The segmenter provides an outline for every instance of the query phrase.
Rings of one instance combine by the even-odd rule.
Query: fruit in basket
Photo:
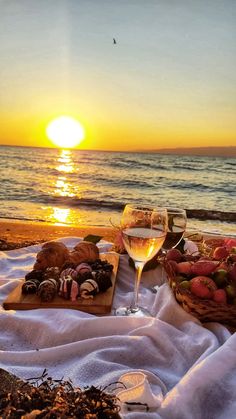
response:
[[[236,239],[230,238],[226,238],[228,239],[224,239],[224,244],[227,248],[228,249],[231,251],[233,250],[233,253],[234,251],[233,249],[236,247]]]
[[[218,289],[214,291],[213,292],[213,300],[218,303],[222,303],[226,304],[227,302],[227,295],[225,290],[223,289]]]
[[[218,287],[222,287],[226,285],[227,281],[227,270],[223,269],[217,269],[213,274],[213,278],[215,282]]]
[[[236,253],[230,253],[229,258],[228,256],[227,260],[229,263],[233,263],[236,262]]]
[[[179,262],[177,265],[177,272],[181,274],[188,275],[190,275],[192,271],[191,268],[192,270],[192,263],[188,261],[183,261],[185,262]]]
[[[228,284],[225,288],[225,290],[229,299],[233,299],[236,298],[236,289],[232,284]]]
[[[180,282],[179,286],[181,287],[179,288],[186,289],[190,289],[191,286],[190,281],[186,280],[182,280],[184,281]]]
[[[178,262],[179,262],[183,259],[183,255],[180,251],[180,250],[174,248],[169,250],[168,251],[166,255],[166,260],[172,260]]]
[[[219,246],[221,247],[216,247],[213,252],[213,256],[212,254],[213,259],[218,260],[218,261],[223,259],[227,258],[228,255],[229,257],[229,250],[225,247],[227,246]]]
[[[228,272],[229,268],[229,264],[225,261],[221,262],[220,263],[217,267],[215,271],[216,272],[219,270],[223,269],[224,270]]]
[[[180,275],[176,275],[175,277],[175,281],[179,283],[180,283],[187,280],[188,282],[188,278],[187,278],[184,276]]]
[[[217,287],[214,281],[210,278],[206,276],[196,276],[190,280],[190,291],[195,295],[201,298],[211,299],[213,297],[213,293],[217,288]]]
[[[228,276],[229,280],[236,284],[236,263],[234,263],[231,268],[230,268],[228,272]]]
[[[191,273],[195,275],[201,275],[206,276],[210,274],[215,271],[216,267],[217,267],[218,263],[215,262],[210,260],[200,260],[191,265]]]

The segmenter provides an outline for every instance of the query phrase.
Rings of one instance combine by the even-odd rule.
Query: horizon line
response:
[[[65,149],[66,150],[88,151],[99,152],[103,152],[126,153],[144,153],[176,154],[188,153],[192,154],[194,152],[201,152],[200,155],[208,155],[201,153],[208,152],[224,152],[223,154],[217,154],[216,157],[229,157],[233,158],[236,157],[236,146],[232,145],[228,146],[212,146],[198,147],[200,146],[194,147],[183,147],[152,149],[142,149],[122,150],[100,149],[85,149],[73,147],[62,147],[30,145],[3,144],[0,144],[0,147],[12,147],[33,148],[37,148],[59,150]],[[231,151],[230,155],[225,155],[225,152],[229,152]],[[210,154],[211,157],[215,155]],[[233,155],[231,154],[233,150]]]

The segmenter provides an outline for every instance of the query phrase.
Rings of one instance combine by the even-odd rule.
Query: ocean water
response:
[[[163,206],[174,206],[188,209],[188,228],[236,235],[235,216],[232,222],[232,213],[236,213],[236,159],[216,157],[184,156],[156,154],[50,149],[40,148],[0,146],[0,218],[49,222],[59,224],[108,226],[119,223],[121,213],[125,203],[148,203]],[[228,220],[231,212],[231,221]],[[223,217],[224,221],[218,219]]]

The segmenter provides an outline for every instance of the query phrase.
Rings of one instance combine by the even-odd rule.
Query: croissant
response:
[[[90,262],[94,261],[99,258],[99,250],[97,246],[94,243],[86,241],[82,241],[78,243],[74,248],[75,251],[79,252],[81,260],[77,263],[86,262]]]
[[[48,242],[47,242],[42,245],[42,249],[50,247],[51,248],[58,249],[58,251],[68,251],[68,250],[65,244],[61,242],[54,241],[50,241]]]
[[[33,269],[38,270],[43,270],[49,267],[53,267],[57,266],[57,267],[61,268],[64,263],[68,260],[69,256],[69,252],[66,246],[62,243],[58,242],[55,242],[51,241],[53,242],[49,242],[45,243],[42,247],[42,250],[38,253],[36,257],[36,261],[33,267]]]

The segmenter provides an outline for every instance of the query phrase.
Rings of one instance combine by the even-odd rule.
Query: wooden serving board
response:
[[[76,309],[93,314],[103,314],[110,313],[112,305],[116,281],[119,261],[119,255],[115,253],[108,253],[99,255],[100,259],[106,260],[113,265],[113,270],[111,278],[112,282],[112,285],[106,292],[97,294],[93,299],[79,299],[74,302],[64,299],[57,295],[52,302],[42,302],[36,294],[26,295],[22,294],[22,285],[24,280],[9,294],[2,307],[7,310],[26,310],[42,308],[63,308]]]

